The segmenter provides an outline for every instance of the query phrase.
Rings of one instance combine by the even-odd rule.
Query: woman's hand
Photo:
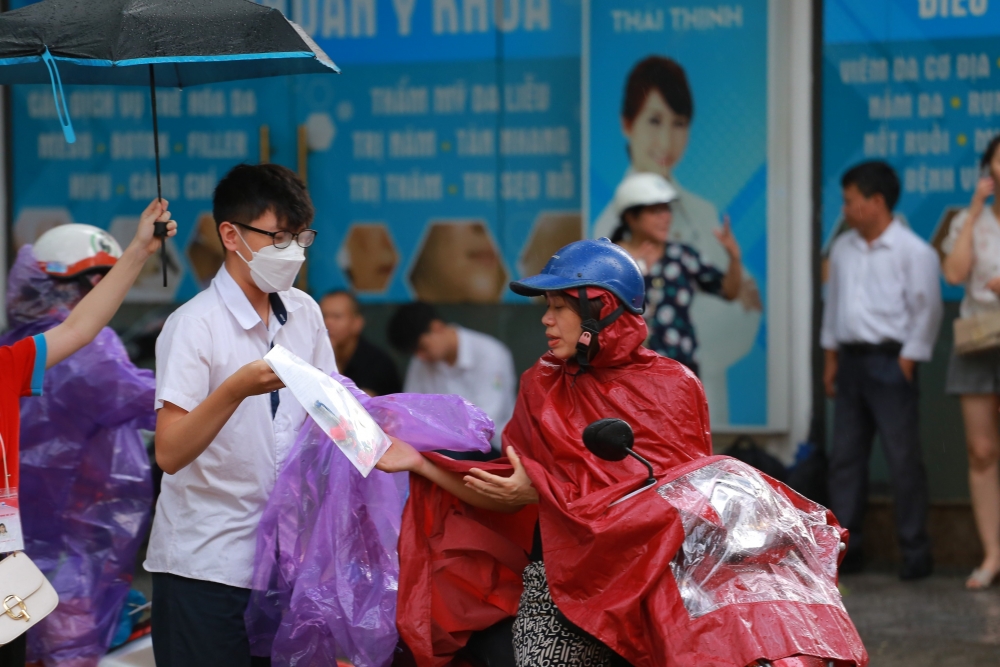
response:
[[[1000,276],[993,278],[986,283],[986,287],[993,292],[999,296],[1000,296]]]
[[[729,266],[723,278],[721,295],[727,300],[732,301],[738,298],[743,288],[743,278],[741,260],[741,251],[738,243],[732,231],[729,216],[725,215],[723,219],[723,225],[721,229],[713,230],[713,234],[723,247],[730,259]]]
[[[176,236],[178,224],[170,219],[171,214],[168,209],[168,202],[164,199],[154,199],[141,214],[140,221],[134,238],[130,245],[136,249],[145,258],[154,254],[165,240],[154,236],[154,222],[167,222],[167,237]]]
[[[713,230],[713,233],[728,255],[731,261],[739,262],[741,258],[741,249],[732,231],[729,215],[723,216],[723,225],[721,229]]]
[[[390,473],[399,472],[415,472],[425,460],[423,456],[408,443],[392,436],[388,436],[392,444],[382,457],[376,462],[375,467],[379,470]]]
[[[507,455],[514,469],[513,474],[509,477],[500,477],[476,468],[471,469],[464,480],[466,486],[496,502],[511,507],[520,507],[538,502],[539,498],[537,491],[533,486],[522,465],[518,456],[512,447],[507,447]]]
[[[974,191],[971,203],[971,207],[975,207],[979,208],[983,207],[986,199],[994,193],[995,187],[994,179],[990,176],[982,176],[979,180]]]

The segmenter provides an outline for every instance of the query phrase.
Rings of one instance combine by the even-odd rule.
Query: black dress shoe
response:
[[[905,560],[899,572],[899,578],[903,581],[915,581],[929,577],[933,572],[933,562],[930,554],[917,558]]]

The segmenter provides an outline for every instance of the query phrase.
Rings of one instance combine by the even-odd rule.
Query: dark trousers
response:
[[[897,351],[853,351],[843,348],[839,351],[832,449],[829,464],[829,489],[831,508],[840,523],[850,531],[849,554],[858,558],[862,547],[862,528],[868,495],[869,463],[873,440],[876,432],[880,437],[892,478],[897,536],[905,562],[918,562],[930,557],[930,543],[926,527],[929,501],[927,479],[918,436],[918,394],[916,381],[907,381],[899,365]]]
[[[27,633],[24,633],[19,636],[7,644],[0,646],[0,667],[24,667],[26,663],[26,643]]]
[[[173,574],[153,573],[152,626],[153,649],[157,667],[265,667],[271,664],[269,658],[251,658],[244,616],[250,595],[250,590],[217,583],[185,578]]]

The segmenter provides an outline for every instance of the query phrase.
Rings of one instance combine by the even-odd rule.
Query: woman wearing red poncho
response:
[[[864,648],[841,602],[835,583],[837,560],[846,536],[830,512],[729,458],[711,456],[708,411],[701,384],[686,367],[642,347],[647,328],[640,314],[644,301],[643,276],[627,252],[605,240],[573,242],[554,255],[541,274],[510,284],[522,296],[544,295],[548,307],[542,320],[550,349],[522,378],[517,405],[502,435],[507,459],[478,465],[416,450],[397,439],[377,465],[381,470],[413,472],[399,540],[400,573],[396,626],[419,667],[443,667],[470,644],[513,623],[513,637],[474,652],[487,667],[506,664],[501,654],[512,646],[517,667],[609,667],[627,662],[638,667],[742,667],[751,664],[839,667],[868,664]],[[581,434],[590,423],[616,417],[632,425],[635,451],[651,462],[657,486],[616,502],[643,486],[648,473],[637,460],[602,461],[584,447]],[[689,573],[682,593],[671,568],[682,555],[710,570],[701,591],[691,589]],[[717,475],[719,495],[707,499],[693,486],[687,500],[667,497],[700,474]],[[745,548],[740,541],[755,536],[767,538]],[[685,521],[704,527],[685,535]]]
[[[645,627],[670,561],[684,535],[668,504],[649,492],[608,510],[609,504],[640,484],[647,473],[633,458],[612,464],[598,459],[583,447],[581,433],[591,421],[619,416],[633,426],[636,450],[651,461],[657,473],[711,453],[707,407],[699,380],[685,367],[642,347],[648,331],[641,315],[645,290],[641,272],[627,253],[604,239],[579,241],[559,251],[540,274],[510,285],[519,295],[544,295],[549,305],[542,320],[551,350],[523,375],[514,416],[502,435],[508,458],[469,469],[470,464],[431,454],[422,455],[398,440],[378,465],[384,470],[411,470],[411,494],[400,539],[401,566],[398,621],[400,633],[420,665],[445,665],[472,634],[516,614],[514,645],[518,665],[611,665],[619,654],[635,664],[653,664],[640,656],[660,642]]]

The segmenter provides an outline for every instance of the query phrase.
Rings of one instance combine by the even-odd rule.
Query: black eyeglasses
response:
[[[280,249],[288,248],[291,244],[293,240],[302,248],[307,248],[312,245],[315,240],[317,234],[317,230],[309,228],[297,233],[281,230],[274,232],[263,230],[238,222],[232,222],[230,223],[258,233],[271,237],[273,245]]]

